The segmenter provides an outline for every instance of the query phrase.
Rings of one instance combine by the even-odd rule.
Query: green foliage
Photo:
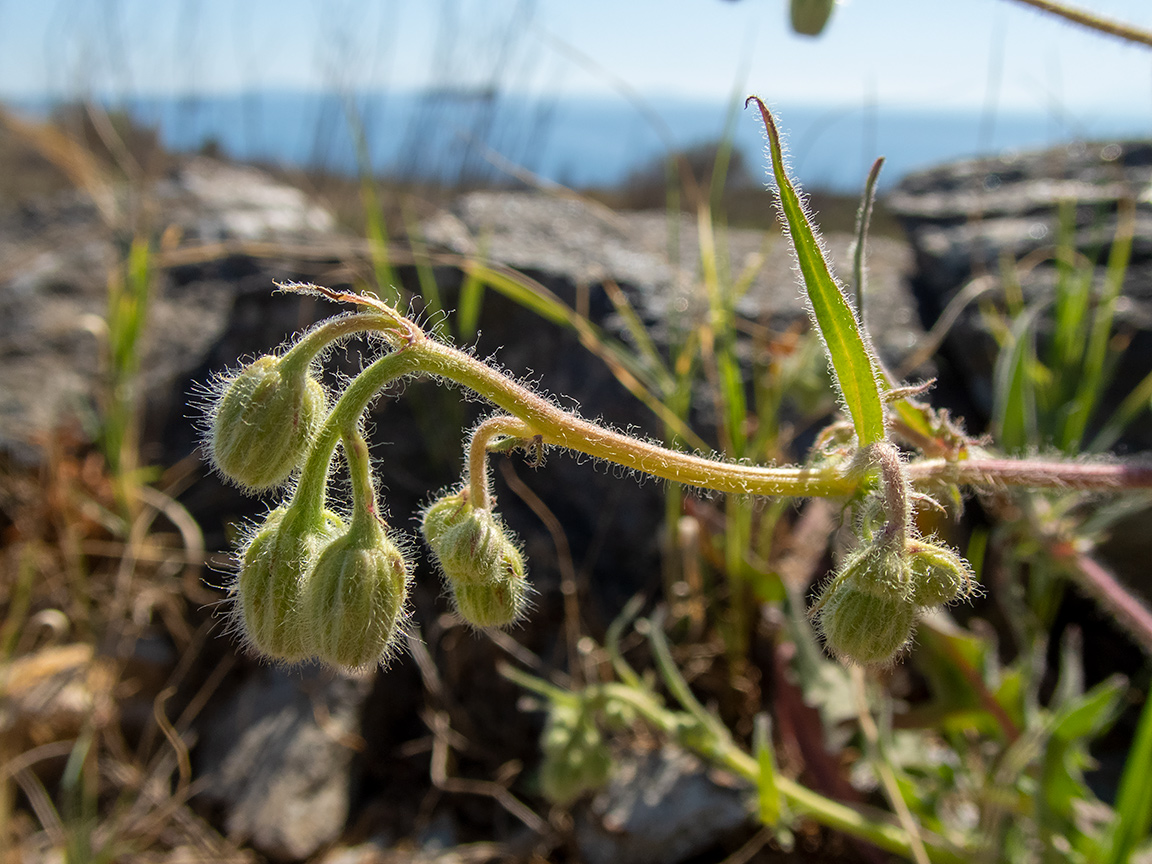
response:
[[[758,104],[766,127],[780,206],[787,223],[814,317],[829,354],[838,385],[855,427],[860,446],[865,447],[885,438],[884,413],[877,381],[876,360],[866,342],[851,306],[830,271],[822,249],[801,200],[787,174],[780,139],[771,115],[761,101],[752,97]]]
[[[774,459],[780,442],[772,413],[809,378],[805,363],[770,365],[748,394],[737,359],[735,302],[751,277],[730,278],[721,263],[722,234],[706,201],[698,204],[701,286],[708,303],[707,322],[684,328],[665,359],[619,292],[607,288],[633,338],[633,349],[614,341],[531,281],[478,260],[463,262],[476,293],[491,286],[574,332],[663,419],[676,447],[661,447],[582,419],[426,332],[385,301],[305,286],[284,286],[359,305],[361,312],[328,321],[303,336],[282,362],[306,370],[325,345],[356,331],[378,332],[386,348],[346,386],[290,460],[298,483],[248,545],[236,584],[240,619],[254,646],[288,662],[317,655],[345,666],[384,660],[402,612],[406,565],[383,529],[360,426],[364,410],[380,387],[417,373],[468,388],[500,408],[470,438],[464,483],[423,512],[423,532],[464,618],[478,627],[502,626],[522,614],[528,592],[523,559],[491,504],[487,454],[563,448],[671,481],[727,493],[722,534],[702,548],[727,576],[728,605],[705,613],[725,639],[728,662],[737,671],[746,660],[756,599],[770,604],[795,652],[796,687],[831,725],[855,717],[863,740],[861,767],[876,772],[896,819],[846,807],[793,781],[776,768],[763,722],[750,755],[717,713],[704,707],[677,667],[661,613],[639,624],[667,696],[680,708],[668,708],[658,684],[629,667],[618,644],[626,623],[611,627],[605,652],[617,676],[569,692],[510,670],[508,675],[548,700],[540,788],[555,802],[567,804],[606,781],[612,766],[608,736],[642,723],[744,777],[758,788],[761,815],[784,843],[802,815],[902,855],[947,863],[983,855],[1013,859],[1034,848],[1083,860],[1102,850],[1131,850],[1134,831],[1146,823],[1147,801],[1131,790],[1123,800],[1122,829],[1106,831],[1077,810],[1092,795],[1083,780],[1089,745],[1114,719],[1125,684],[1113,679],[1085,692],[1074,643],[1064,650],[1057,693],[1045,706],[1036,695],[1044,671],[1042,644],[1034,640],[1004,669],[989,638],[940,624],[932,609],[976,594],[976,572],[960,554],[934,537],[923,538],[914,519],[917,506],[960,501],[960,487],[1055,487],[1147,483],[1118,469],[1093,475],[1070,463],[1007,459],[976,446],[943,414],[916,400],[920,388],[902,388],[882,372],[852,307],[831,273],[814,227],[783,165],[779,135],[761,103],[781,203],[811,304],[849,420],[824,429],[806,463],[776,467],[707,458],[678,449],[680,441],[700,440],[685,422],[699,369],[716,393],[717,436],[730,457]],[[832,654],[877,669],[908,649],[918,618],[926,616],[915,658],[933,693],[928,712],[897,734],[886,721],[893,708],[886,696],[870,697],[861,669],[849,674],[821,654],[795,588],[764,566],[783,510],[776,502],[758,514],[752,498],[833,497],[854,510],[855,545],[822,591],[812,612]],[[1008,333],[1001,434],[1024,436],[1044,418],[1030,312],[1019,307]],[[342,441],[351,478],[353,523],[348,535],[327,507],[334,449]],[[1088,331],[1066,331],[1053,350],[1066,363],[1082,343],[1091,358],[1112,315],[1106,301]],[[1055,311],[1072,328],[1085,301],[1072,285]],[[669,520],[681,516],[679,488],[669,494]],[[369,651],[347,640],[368,630]],[[1059,428],[1074,438],[1082,428],[1078,419]],[[981,830],[959,816],[975,808]],[[1034,594],[1052,604],[1039,582]],[[341,563],[354,548],[354,567]],[[866,205],[858,236],[866,235]]]

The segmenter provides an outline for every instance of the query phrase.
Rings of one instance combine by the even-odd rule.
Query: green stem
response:
[[[362,532],[373,528],[372,524],[379,518],[376,495],[372,477],[367,443],[357,425],[343,429],[341,440],[348,466],[353,494],[353,513],[349,530]]]
[[[317,515],[323,511],[330,464],[336,444],[345,429],[356,429],[361,415],[378,391],[392,381],[419,370],[417,355],[400,348],[380,358],[360,373],[346,389],[331,412],[312,446],[293,496],[293,506],[299,506]]]
[[[285,375],[293,371],[304,371],[314,358],[331,343],[354,333],[370,331],[394,331],[398,324],[399,316],[371,313],[345,314],[326,320],[304,335],[281,359],[281,368]]]
[[[509,416],[497,416],[484,421],[473,431],[469,444],[468,475],[470,502],[477,509],[490,510],[492,506],[487,461],[488,445],[495,436],[509,436],[521,439],[531,438],[533,434],[530,428],[517,418]]]
[[[882,849],[911,858],[913,854],[911,841],[906,831],[888,821],[883,813],[862,811],[825,797],[784,776],[776,775],[777,788],[797,815],[807,815],[821,825],[864,840]],[[606,697],[626,703],[656,729],[673,737],[683,728],[682,715],[664,707],[657,696],[646,688],[616,683],[594,685],[598,693],[592,694],[593,687],[585,689],[585,698]],[[755,785],[760,775],[760,767],[756,759],[742,750],[726,735],[711,743],[712,747],[702,755],[717,762]],[[528,690],[550,699],[571,697],[571,693],[505,664],[500,669],[501,674]],[[962,864],[967,860],[939,838],[929,835],[921,837],[932,861],[938,864]]]

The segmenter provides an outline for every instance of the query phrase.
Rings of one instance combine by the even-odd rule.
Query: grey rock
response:
[[[369,677],[353,678],[308,667],[295,671],[277,667],[260,667],[227,699],[214,701],[200,725],[201,745],[197,750],[197,774],[206,778],[199,801],[221,812],[225,829],[232,840],[246,842],[263,855],[278,860],[299,860],[309,857],[340,836],[348,817],[361,710],[372,683]]]
[[[1128,198],[1137,202],[1135,234],[1132,253],[1117,310],[1116,326],[1134,338],[1119,367],[1116,384],[1104,401],[1113,407],[1152,367],[1152,142],[1126,141],[1090,144],[1077,143],[1044,151],[957,162],[907,176],[884,202],[903,222],[916,259],[912,283],[925,325],[931,325],[968,282],[983,273],[998,274],[1003,261],[1017,261],[1035,254],[1036,264],[1022,272],[1021,287],[1027,302],[1050,301],[1056,280],[1054,258],[1050,253],[1058,238],[1061,202],[1075,201],[1073,235],[1075,248],[1095,264],[1094,283],[1099,288],[1118,221],[1118,201]],[[973,306],[960,318],[944,348],[959,384],[967,390],[974,409],[987,415],[991,408],[991,380],[996,344]],[[1152,441],[1148,434],[1131,439],[1132,446],[1148,447]]]
[[[642,754],[629,754],[618,759],[611,782],[576,817],[575,838],[582,858],[590,864],[675,864],[703,851],[749,823],[752,789],[731,775],[705,765],[699,758],[671,744],[659,750]]]
[[[462,255],[476,254],[482,242],[484,253],[492,259],[527,272],[591,288],[609,278],[619,283],[657,341],[678,320],[696,321],[707,304],[700,278],[698,221],[685,214],[672,221],[663,211],[613,212],[594,203],[529,192],[477,192],[462,197],[450,213],[441,214],[423,225],[428,239]],[[753,267],[757,274],[736,309],[744,317],[779,327],[807,319],[806,303],[789,242],[777,233],[731,228],[724,233],[720,266],[736,276]],[[906,244],[886,238],[873,238],[868,247],[869,276],[865,311],[882,354],[891,362],[903,357],[923,334],[913,299],[905,283],[913,263]],[[832,235],[825,239],[833,269],[843,278],[851,273],[852,236]],[[623,323],[608,316],[607,323],[623,333]],[[765,192],[765,207],[770,206],[770,196]]]
[[[106,370],[103,363],[109,275],[123,258],[127,239],[104,224],[96,207],[79,193],[70,192],[18,209],[0,210],[0,357],[5,373],[0,379],[0,447],[30,459],[29,443],[44,436],[69,417],[91,417]],[[148,191],[153,224],[189,240],[204,242],[293,242],[331,232],[336,220],[297,189],[279,182],[260,171],[197,157],[186,160]],[[244,288],[243,267],[229,278],[197,278],[186,282],[178,269],[157,272],[141,346],[142,391],[146,399],[167,403],[184,401],[182,392],[172,401],[171,385],[209,350],[226,327],[236,293]],[[260,273],[259,290],[268,292],[273,275],[292,275],[272,263],[246,268]]]

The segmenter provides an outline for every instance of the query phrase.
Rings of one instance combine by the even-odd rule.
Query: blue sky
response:
[[[772,102],[978,108],[993,100],[1001,111],[1026,110],[1085,117],[1101,112],[1126,113],[1152,126],[1152,52],[1078,30],[1007,0],[847,0],[838,7],[827,32],[816,40],[790,34],[783,0],[376,0],[0,0],[0,97],[42,94],[225,92],[262,88],[399,87],[474,84],[497,80],[503,87],[537,92],[610,93],[613,78],[643,93],[724,99],[734,90],[759,93]],[[1152,29],[1152,0],[1080,0],[1094,10]]]

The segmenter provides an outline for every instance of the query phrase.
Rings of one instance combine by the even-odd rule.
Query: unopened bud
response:
[[[976,588],[975,578],[970,566],[964,558],[945,546],[918,540],[908,543],[909,564],[912,575],[912,589],[911,600],[919,606],[933,607],[949,603],[970,596]]]
[[[267,355],[254,361],[225,383],[221,398],[212,411],[208,441],[212,461],[223,476],[242,487],[254,490],[268,489],[284,483],[302,462],[325,414],[327,401],[323,386],[306,370],[285,374],[280,358]]]
[[[883,665],[889,663],[910,644],[915,622],[916,606],[905,600],[883,596],[860,589],[853,581],[833,582],[827,593],[819,613],[819,626],[829,650],[844,660],[866,665]]]
[[[258,652],[273,658],[291,662],[303,660],[311,653],[301,625],[300,608],[304,584],[321,552],[344,528],[340,518],[326,510],[317,521],[294,507],[281,507],[272,511],[244,549],[233,592],[236,596],[239,628],[246,642]]]
[[[441,498],[426,510],[422,524],[423,533],[449,584],[458,612],[469,623],[478,627],[500,627],[513,623],[525,610],[529,590],[525,577],[525,566],[521,554],[499,519],[492,511],[473,507],[462,493]]]
[[[585,793],[601,787],[609,778],[612,767],[611,755],[593,718],[585,705],[553,702],[540,740],[543,757],[540,773],[541,791],[552,802],[563,806],[571,803]]]
[[[528,586],[521,571],[490,582],[474,584],[457,584],[452,586],[452,595],[457,612],[467,623],[479,628],[498,628],[510,625],[522,616],[528,604]]]
[[[322,553],[306,583],[301,610],[302,625],[309,651],[328,663],[341,667],[358,668],[376,665],[387,659],[394,645],[404,611],[410,574],[402,553],[375,519],[358,525],[353,519],[353,526],[347,533],[333,541]]]
[[[791,0],[790,17],[793,30],[799,34],[811,36],[819,35],[826,25],[835,5],[834,0]]]

